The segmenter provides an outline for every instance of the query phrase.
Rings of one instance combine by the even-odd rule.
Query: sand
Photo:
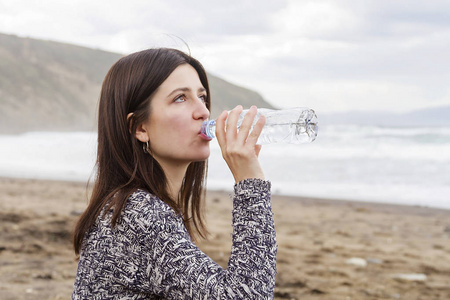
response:
[[[278,271],[275,295],[276,299],[450,299],[450,210],[333,200],[272,196],[278,243],[277,267]],[[79,183],[0,178],[0,279],[0,299],[70,299],[76,268],[71,242],[71,231],[77,218],[87,203],[86,185]],[[229,192],[210,192],[207,197],[208,213],[208,224],[211,234],[209,240],[200,242],[198,246],[221,265],[226,267],[231,245],[231,204]]]

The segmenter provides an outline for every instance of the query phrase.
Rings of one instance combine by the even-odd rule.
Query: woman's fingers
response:
[[[239,105],[228,113],[226,111],[222,112],[216,120],[216,135],[220,147],[232,144],[247,145],[252,147],[256,144],[265,122],[265,117],[261,116],[252,128],[257,111],[256,106],[252,106],[247,113],[238,129],[237,123],[243,107]]]
[[[256,123],[253,127],[252,131],[248,135],[246,139],[246,142],[250,145],[254,145],[256,144],[259,137],[265,124],[265,122],[266,120],[264,115],[261,115],[259,119],[258,119]]]
[[[241,143],[245,143],[246,141],[253,124],[254,118],[257,112],[257,110],[256,106],[251,106],[247,113],[246,113],[242,122],[239,128],[238,139]]]
[[[225,125],[228,114],[228,112],[227,111],[223,111],[216,120],[216,130],[215,134],[220,147],[223,148],[226,144]]]
[[[259,154],[262,147],[262,145],[255,145],[255,152],[257,157],[259,157]]]
[[[226,122],[226,135],[227,141],[230,140],[235,140],[237,136],[237,122],[239,118],[239,116],[242,112],[243,108],[241,105],[237,105],[233,110],[232,109],[228,115],[228,118]]]
[[[264,125],[265,121],[264,117],[260,118],[252,130],[252,124],[258,109],[254,106],[248,111],[238,131],[237,124],[240,114],[242,111],[242,106],[238,106],[228,114],[224,111],[216,120],[216,135],[221,148],[223,157],[227,163],[234,177],[236,182],[240,181],[247,178],[259,178],[264,179],[264,175],[258,160],[258,156],[261,149],[261,145],[255,145]]]

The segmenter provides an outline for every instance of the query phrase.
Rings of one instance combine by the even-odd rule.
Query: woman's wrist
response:
[[[233,174],[234,180],[235,178],[235,183],[238,183],[248,179],[256,179],[264,181],[265,179],[264,173],[261,171],[259,172],[252,172],[237,174]]]
[[[234,188],[235,195],[239,196],[244,195],[250,195],[257,194],[262,192],[266,193],[270,193],[271,187],[271,183],[270,181],[258,178],[249,178],[245,179],[235,183]]]

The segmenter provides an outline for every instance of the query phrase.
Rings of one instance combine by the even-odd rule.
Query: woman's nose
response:
[[[207,107],[205,103],[199,99],[199,101],[196,101],[196,107],[195,107],[193,115],[195,119],[201,119],[205,120],[209,118],[210,114],[210,112]]]

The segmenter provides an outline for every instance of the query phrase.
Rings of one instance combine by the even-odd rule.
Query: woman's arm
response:
[[[155,287],[159,287],[158,293],[170,299],[190,298],[199,299],[273,299],[276,269],[276,243],[273,217],[270,199],[270,183],[264,180],[264,175],[258,160],[259,153],[261,146],[256,144],[265,122],[264,117],[259,120],[251,131],[251,125],[256,114],[256,107],[251,107],[238,130],[237,121],[242,110],[242,106],[238,106],[228,114],[224,112],[217,118],[216,135],[224,157],[236,181],[233,202],[233,244],[227,270],[224,270],[198,249],[187,236],[183,227],[176,226],[172,228],[163,225],[164,230],[157,235],[155,251],[160,253],[153,253],[154,259],[149,259],[149,276]]]
[[[273,299],[276,269],[276,245],[274,225],[270,199],[270,183],[259,179],[248,179],[235,184],[235,192],[233,200],[233,243],[227,270],[223,269],[199,249],[190,239],[180,219],[173,214],[166,214],[163,219],[151,224],[150,234],[146,235],[146,242],[148,249],[143,259],[146,266],[146,275],[148,279],[147,292],[154,293],[169,299]]]

